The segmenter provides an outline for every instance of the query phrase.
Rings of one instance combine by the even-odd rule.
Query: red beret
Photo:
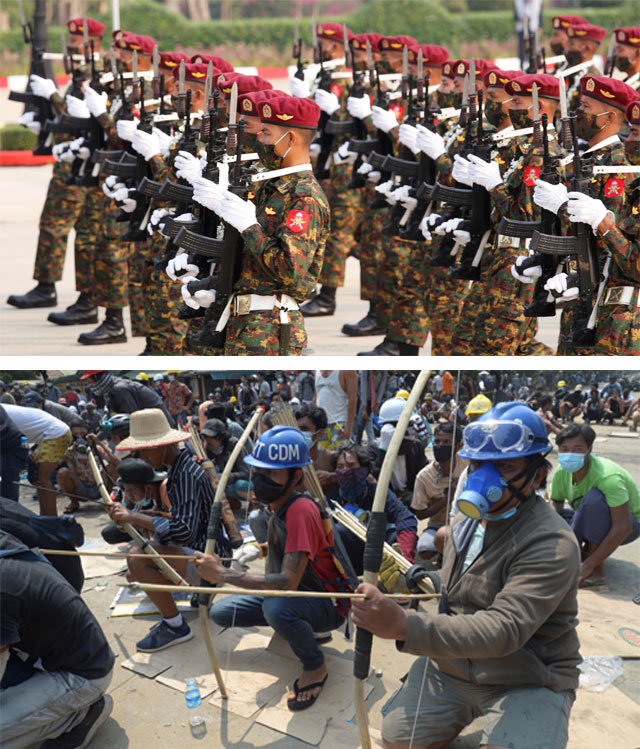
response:
[[[259,104],[261,122],[285,126],[316,130],[320,114],[320,108],[313,100],[288,96],[278,97]]]
[[[569,26],[576,25],[581,25],[588,24],[587,20],[578,16],[562,15],[553,17],[552,22],[553,29],[561,29],[566,30]]]
[[[418,46],[418,43],[416,39],[410,36],[404,35],[400,35],[398,36],[384,36],[380,41],[380,50],[385,51],[400,51],[405,47],[414,48]]]
[[[90,36],[98,36],[102,37],[106,27],[99,21],[91,18],[87,18],[87,24]],[[72,19],[67,22],[68,31],[72,34],[83,34],[83,26],[84,18],[75,18],[77,19]]]
[[[265,79],[259,76],[250,76],[234,72],[229,73],[223,73],[219,76],[217,84],[220,88],[224,97],[230,95],[233,83],[236,83],[238,88],[238,95],[263,90],[268,90],[273,88],[271,83]]]
[[[632,102],[636,101],[638,94],[635,90],[623,82],[615,79],[603,76],[592,76],[584,75],[580,82],[580,86],[581,96],[586,96],[611,105],[624,111]]]
[[[379,51],[379,47],[380,41],[384,38],[382,34],[376,33],[365,33],[363,34],[354,35],[352,39],[352,45],[354,49],[366,50],[366,41],[369,40],[372,51]]]
[[[489,70],[497,69],[497,64],[481,58],[475,58],[476,79],[483,79],[484,74]],[[469,73],[470,61],[462,59],[455,62],[455,75],[463,77]]]
[[[130,32],[116,32],[122,36],[113,36],[119,48],[134,51],[138,51],[139,54],[152,54],[154,46],[156,46],[156,41],[150,37],[142,35],[133,34]]]
[[[483,81],[486,88],[496,87],[498,88],[502,88],[510,81],[523,76],[522,71],[510,70],[506,71],[499,69],[493,69],[485,72],[483,76]]]
[[[259,107],[259,103],[272,99],[287,96],[286,92],[272,89],[273,90],[264,90],[246,93],[238,97],[238,103],[237,112],[238,116],[260,116]]]
[[[559,79],[552,75],[548,74],[527,74],[521,75],[505,84],[504,89],[508,94],[524,96],[531,95],[533,83],[537,84],[538,93],[539,97],[559,100]]]
[[[627,107],[626,112],[626,117],[629,123],[633,125],[640,125],[640,101],[634,101]]]
[[[326,39],[332,41],[336,41],[343,43],[344,36],[342,24],[328,22],[326,23],[320,23],[316,25],[316,29],[317,37]],[[349,42],[353,37],[353,33],[347,28],[347,36]]]
[[[618,43],[633,46],[640,47],[640,27],[628,27],[624,28],[617,28],[614,30],[615,38]]]
[[[424,65],[432,67],[440,67],[443,63],[449,59],[450,55],[449,51],[438,45],[427,44],[423,45],[419,45],[418,49],[422,49],[423,55],[423,61]],[[409,62],[413,63],[412,54],[414,50],[410,47],[409,52]],[[418,56],[417,49],[415,51],[415,63],[417,63]]]
[[[192,56],[190,60],[193,63],[207,63],[212,62],[214,66],[223,72],[234,72],[233,66],[226,60],[220,56],[212,55],[207,55],[199,53]]]
[[[573,37],[600,43],[607,33],[604,27],[597,26],[586,23],[587,24],[576,25],[572,25],[568,27],[566,32],[569,38],[573,38]]]
[[[189,57],[183,53],[177,52],[159,52],[159,67],[171,70],[178,68],[181,60],[184,60],[187,64],[189,61]]]
[[[206,79],[208,64],[200,63],[185,63],[185,81],[190,81],[204,85],[206,81]],[[212,71],[212,86],[216,86],[219,77],[223,72],[214,67]],[[174,68],[173,72],[173,76],[177,78],[179,75],[179,68]]]
[[[442,75],[448,78],[454,79],[456,74],[455,70],[458,60],[449,60],[442,64]]]

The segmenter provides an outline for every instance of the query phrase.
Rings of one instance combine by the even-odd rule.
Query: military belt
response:
[[[615,286],[607,289],[603,305],[615,305],[640,306],[640,290],[638,287],[630,286]]]

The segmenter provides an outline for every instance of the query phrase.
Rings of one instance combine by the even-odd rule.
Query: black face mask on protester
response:
[[[259,502],[266,504],[271,504],[283,496],[289,489],[293,481],[293,475],[290,475],[289,479],[284,486],[274,481],[269,477],[261,473],[256,473],[252,480],[254,493]]]
[[[445,463],[451,459],[452,451],[452,445],[435,445],[434,443],[433,448],[434,458],[436,462],[440,464]]]

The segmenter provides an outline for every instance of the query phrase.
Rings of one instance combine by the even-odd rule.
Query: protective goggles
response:
[[[490,444],[494,451],[503,453],[524,452],[530,448],[533,444],[547,441],[535,436],[533,432],[525,425],[518,421],[504,421],[482,421],[474,422],[466,426],[463,432],[464,445],[468,449],[478,452]]]

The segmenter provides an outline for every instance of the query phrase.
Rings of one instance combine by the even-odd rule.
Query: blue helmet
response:
[[[522,402],[505,402],[497,405],[474,422],[465,427],[463,434],[464,444],[459,453],[461,458],[477,461],[485,461],[511,459],[547,452],[552,449],[543,420],[532,409]]]
[[[251,466],[270,469],[289,468],[301,467],[312,463],[306,441],[301,431],[294,427],[283,425],[278,425],[263,433],[256,443],[252,454],[244,458],[244,462]]]

